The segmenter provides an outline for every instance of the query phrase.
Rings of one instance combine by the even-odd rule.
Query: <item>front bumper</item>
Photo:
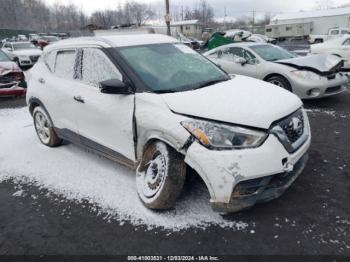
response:
[[[311,142],[311,134],[308,138],[297,151],[290,154],[274,134],[270,134],[264,144],[257,148],[253,149],[234,150],[218,151],[210,150],[195,142],[189,147],[184,161],[195,170],[201,177],[205,183],[209,191],[211,199],[210,201],[214,209],[221,212],[235,212],[253,205],[258,202],[267,201],[280,196],[293,182],[302,171],[306,162],[306,154]],[[256,179],[261,179],[265,180],[252,196],[238,197],[236,187],[242,183],[248,183]],[[267,187],[272,180],[285,175],[292,177],[284,184],[278,187]]]
[[[292,86],[293,92],[298,96],[303,99],[312,99],[319,98],[336,95],[344,92],[348,91],[349,82],[349,78],[346,74],[342,73],[337,73],[333,79],[329,79],[326,77],[322,77],[322,80],[317,81],[313,81],[306,79],[301,78],[296,76],[290,77],[290,82]]]

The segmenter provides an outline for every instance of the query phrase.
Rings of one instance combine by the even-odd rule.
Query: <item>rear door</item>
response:
[[[77,70],[76,66],[77,52],[75,49],[64,49],[66,50],[52,51],[44,56],[44,60],[49,72],[38,77],[37,81],[38,81],[37,85],[41,87],[41,94],[43,102],[49,113],[54,123],[55,127],[59,128],[65,131],[77,133],[77,123],[74,115],[75,107],[75,103],[74,99],[75,93],[75,86],[77,82]]]
[[[76,109],[74,113],[77,119],[78,127],[81,138],[81,142],[87,146],[98,148],[105,153],[108,152],[113,155],[119,156],[119,154],[133,161],[135,160],[133,129],[134,95],[105,94],[100,92],[99,83],[106,80],[115,79],[123,80],[122,74],[104,51],[98,48],[83,48],[81,51],[81,80],[76,84],[77,98],[81,101],[76,101]]]

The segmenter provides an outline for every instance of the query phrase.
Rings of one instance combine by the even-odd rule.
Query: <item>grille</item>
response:
[[[341,86],[336,86],[334,87],[330,87],[326,89],[326,92],[327,94],[332,93],[339,92],[341,90]]]
[[[279,122],[278,125],[282,128],[291,144],[295,143],[303,134],[304,132],[304,119],[303,114],[301,110],[300,110],[288,117]]]
[[[30,60],[33,62],[37,62],[39,58],[39,56],[30,56]]]

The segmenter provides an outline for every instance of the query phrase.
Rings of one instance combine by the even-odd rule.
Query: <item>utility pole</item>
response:
[[[171,36],[169,35],[171,35],[170,24],[171,19],[170,14],[170,7],[169,0],[165,0],[166,13],[165,18],[166,23],[167,27],[167,35]]]
[[[255,13],[256,13],[254,9],[252,12],[253,13],[252,24],[252,33],[254,33],[255,21]]]
[[[226,27],[226,19],[227,14],[226,10],[227,12],[226,7],[225,5],[224,10],[224,30],[228,29]]]

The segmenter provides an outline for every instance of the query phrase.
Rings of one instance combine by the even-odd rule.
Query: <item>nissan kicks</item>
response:
[[[186,175],[186,164],[195,170],[206,184],[213,209],[219,212],[235,212],[278,197],[289,187],[302,171],[306,163],[311,138],[308,118],[300,99],[289,92],[265,82],[244,76],[227,74],[209,60],[173,38],[164,35],[147,34],[143,35],[124,35],[64,40],[46,47],[40,60],[29,72],[27,101],[38,137],[43,144],[52,147],[61,145],[63,139],[79,144],[102,155],[135,169],[137,190],[143,204],[152,209],[162,210],[172,208],[183,187]]]

